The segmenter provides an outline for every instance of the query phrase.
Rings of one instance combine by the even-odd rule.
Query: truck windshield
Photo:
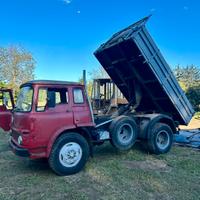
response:
[[[31,111],[32,105],[33,89],[31,87],[27,86],[21,88],[18,96],[16,104],[15,111],[20,112],[27,112]]]

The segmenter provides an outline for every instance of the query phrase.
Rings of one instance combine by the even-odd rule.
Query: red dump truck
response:
[[[177,128],[179,124],[188,124],[194,114],[194,110],[180,87],[168,65],[162,56],[159,50],[146,29],[145,24],[148,19],[148,17],[117,33],[109,40],[100,46],[94,54],[127,100],[129,103],[121,107],[114,113],[110,115],[94,115],[87,94],[85,86],[78,83],[55,81],[31,81],[21,85],[19,94],[13,114],[13,118],[11,138],[9,143],[14,153],[20,156],[28,157],[32,159],[47,158],[50,166],[54,172],[60,175],[67,175],[79,172],[84,166],[92,152],[94,145],[102,144],[106,140],[110,141],[113,146],[120,150],[128,150],[132,148],[136,141],[138,139],[144,142],[149,152],[157,154],[165,153],[169,151],[172,145],[173,139],[173,134],[179,132]]]

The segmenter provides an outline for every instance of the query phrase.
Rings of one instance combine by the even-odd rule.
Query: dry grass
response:
[[[174,199],[181,200],[199,199],[200,193],[200,152],[192,149],[179,147],[173,147],[172,151],[168,154],[159,156],[149,155],[141,149],[140,145],[136,145],[131,151],[122,153],[116,152],[114,148],[107,143],[101,147],[96,148],[94,158],[91,158],[83,171],[76,175],[65,177],[60,177],[56,175],[49,169],[48,164],[44,161],[31,161],[16,157],[9,149],[7,144],[8,136],[1,132],[0,137],[0,199],[4,200],[11,199],[27,199],[31,200],[42,199],[93,199],[157,199],[170,200]]]

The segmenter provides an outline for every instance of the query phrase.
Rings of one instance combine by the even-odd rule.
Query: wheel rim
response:
[[[61,149],[59,153],[59,160],[62,165],[66,167],[73,167],[77,165],[81,159],[82,157],[82,149],[80,145],[77,143],[72,142],[65,144]]]
[[[167,148],[169,146],[170,142],[170,137],[168,132],[164,130],[163,130],[159,132],[158,133],[156,137],[156,141],[158,148],[162,149],[163,150]]]
[[[134,131],[131,125],[127,123],[125,124],[123,124],[118,130],[117,135],[118,133],[118,138],[120,143],[125,144],[129,143],[132,139],[134,134]]]

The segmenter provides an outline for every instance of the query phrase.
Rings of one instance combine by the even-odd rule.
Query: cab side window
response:
[[[73,91],[73,95],[75,105],[76,104],[83,104],[84,102],[83,93],[81,88],[75,88]]]
[[[68,102],[68,92],[67,88],[40,88],[38,94],[38,99],[37,106],[36,110],[40,112],[45,110],[48,104],[48,101],[55,102],[55,106],[62,104],[67,104]],[[55,98],[53,99],[49,99],[49,98],[48,92],[49,93],[51,92],[55,93],[54,97],[53,96],[51,97],[50,98]]]
[[[52,90],[55,91],[55,101],[56,105],[61,104],[67,104],[68,102],[68,92],[66,88],[60,88],[62,89],[58,88],[60,89],[52,88],[54,89],[48,89],[52,91]]]
[[[3,96],[3,92],[0,92],[0,111],[5,111],[6,110],[6,106],[4,104]]]
[[[0,92],[0,106],[3,106],[3,94],[4,93]]]
[[[47,89],[40,88],[38,94],[37,108],[35,109],[38,111],[44,111],[47,104]]]
[[[9,92],[0,92],[0,105],[2,109],[4,108],[6,110],[12,110],[13,108],[11,99],[10,94]]]

